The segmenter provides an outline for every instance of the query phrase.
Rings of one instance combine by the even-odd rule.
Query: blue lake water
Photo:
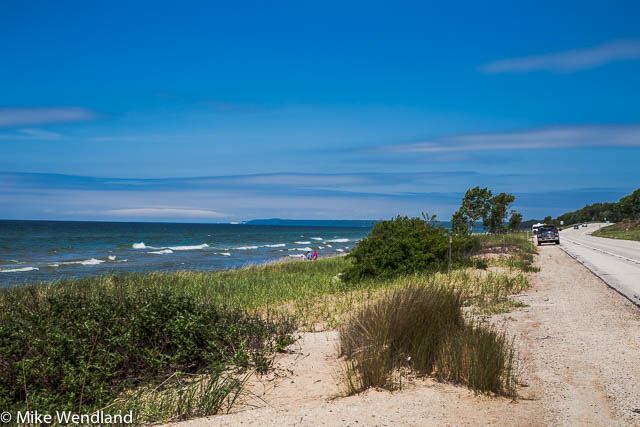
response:
[[[285,259],[294,259],[304,255],[309,250],[317,250],[320,257],[345,253],[370,232],[370,227],[254,225],[96,222],[32,221],[0,221],[0,287],[27,282],[36,282],[108,273],[143,271],[216,270]]]

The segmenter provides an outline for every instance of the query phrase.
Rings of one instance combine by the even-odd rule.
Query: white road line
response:
[[[572,240],[565,237],[562,239],[571,243],[591,249],[602,253],[622,259],[633,263],[640,264],[640,260],[636,260],[631,258],[626,257],[610,252],[597,248],[581,243]]]

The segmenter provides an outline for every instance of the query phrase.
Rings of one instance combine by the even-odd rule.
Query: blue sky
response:
[[[612,201],[640,186],[640,3],[628,2],[540,2],[527,6],[506,2],[474,2],[439,5],[422,2],[150,2],[33,2],[2,2],[0,14],[0,218],[179,221],[233,221],[259,217],[369,219],[426,211],[448,220],[467,188],[479,185],[516,194],[516,206],[527,218],[555,215],[598,201]]]

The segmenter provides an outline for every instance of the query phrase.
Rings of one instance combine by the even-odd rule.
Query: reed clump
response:
[[[441,380],[464,384],[479,393],[491,393],[515,397],[515,359],[513,346],[503,333],[482,322],[466,319],[463,313],[463,300],[460,291],[440,286],[411,286],[391,291],[378,300],[369,304],[340,329],[340,353],[345,359],[344,377],[347,394],[358,393],[372,387],[394,390],[402,387],[402,381],[409,374],[421,376],[433,376]]]

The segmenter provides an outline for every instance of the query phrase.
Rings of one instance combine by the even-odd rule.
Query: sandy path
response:
[[[522,360],[522,378],[527,386],[520,389],[521,399],[514,403],[507,399],[475,396],[466,389],[429,380],[418,381],[395,393],[371,390],[359,396],[341,397],[337,379],[336,332],[306,333],[298,344],[295,354],[283,356],[278,362],[276,372],[251,386],[253,391],[260,398],[231,414],[199,419],[179,424],[200,425],[503,425],[640,425],[640,310],[609,288],[582,266],[555,246],[542,247],[537,261],[542,270],[531,278],[537,283],[527,294],[517,297],[530,306],[493,319],[505,326],[515,337]]]

